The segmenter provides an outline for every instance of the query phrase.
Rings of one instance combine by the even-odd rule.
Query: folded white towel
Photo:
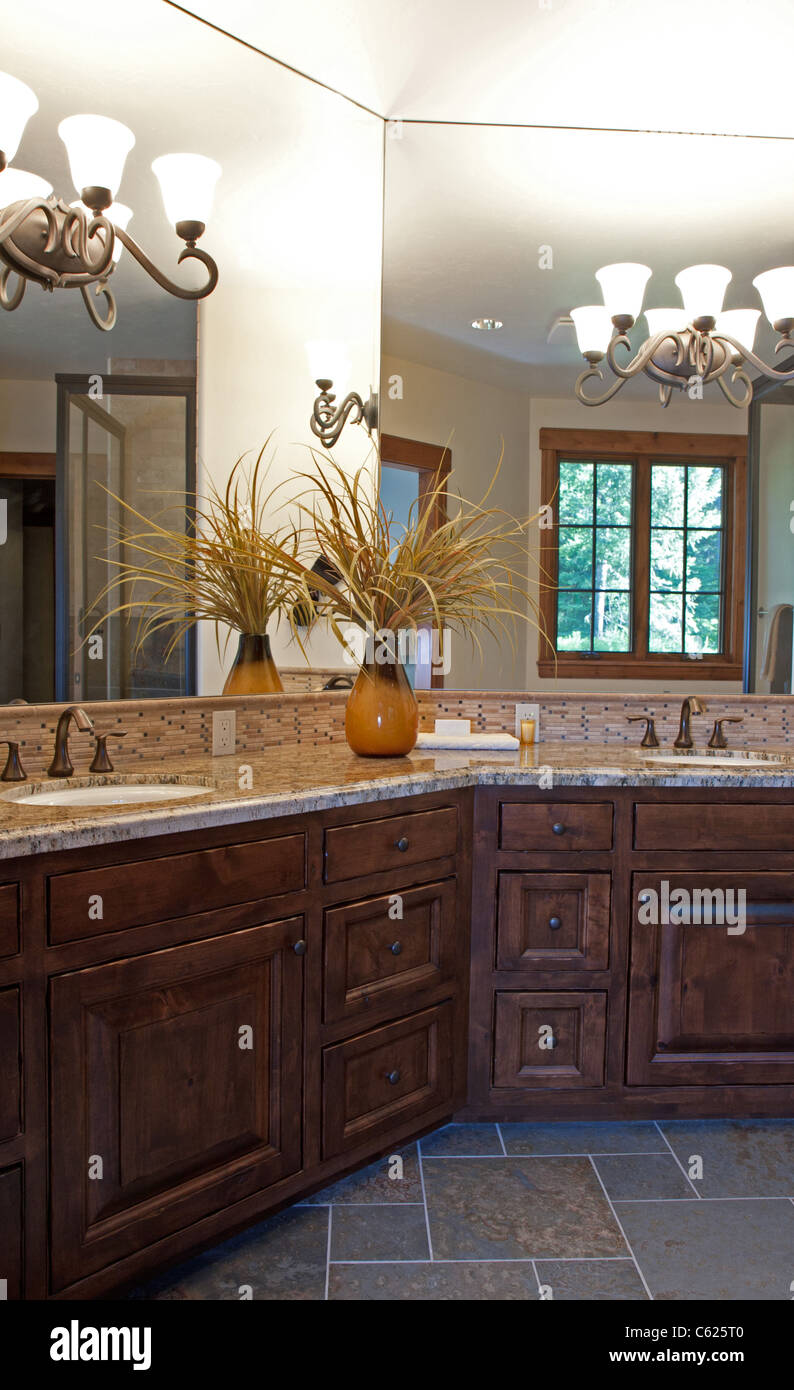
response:
[[[444,749],[467,750],[516,750],[519,746],[519,740],[513,736],[505,733],[485,733],[465,735],[447,735],[428,732],[418,734],[416,748],[421,750]]]

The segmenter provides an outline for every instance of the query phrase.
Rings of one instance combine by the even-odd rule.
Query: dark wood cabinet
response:
[[[295,919],[56,977],[51,983],[53,1279],[59,1288],[295,1171],[301,1166],[301,1129],[302,987],[303,920]]]
[[[455,855],[458,849],[459,820],[457,807],[450,806],[331,828],[325,834],[325,881],[332,883],[383,871],[401,871],[407,866]]]
[[[23,1224],[23,1204],[22,1169],[18,1166],[0,1172],[0,1299],[19,1300],[22,1296]]]
[[[599,873],[586,874],[566,873],[553,874],[504,872],[499,874],[496,943],[496,968],[500,970],[542,970],[571,969],[584,971],[603,970],[608,967],[609,950],[611,878],[609,874]]]
[[[0,1142],[11,1139],[20,1132],[21,1124],[21,994],[19,985],[0,990]]]
[[[630,1085],[775,1085],[794,1082],[794,873],[679,872],[672,870],[634,876],[634,920],[632,933],[627,1080]]]
[[[549,993],[499,992],[495,999],[493,1087],[508,1087],[565,1089],[603,1086],[604,1079],[606,1016],[606,993],[589,991]]]
[[[552,802],[505,801],[501,806],[500,849],[506,850],[555,852],[610,850],[613,842],[613,807],[611,802],[577,804]]]
[[[12,956],[19,951],[19,887],[17,883],[0,884],[0,957]]]

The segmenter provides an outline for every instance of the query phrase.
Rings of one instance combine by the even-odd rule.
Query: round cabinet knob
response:
[[[552,916],[549,920],[549,925],[550,929],[557,931],[562,925],[560,917],[556,916]]]
[[[396,841],[395,847],[401,852],[406,852],[409,846],[409,841],[407,837],[404,836]]]
[[[553,824],[552,829],[553,833],[558,836],[565,834],[565,825],[558,822]]]
[[[395,1069],[388,1073],[386,1077],[387,1080],[390,1085],[394,1085],[398,1083],[400,1079],[400,1071]]]
[[[401,942],[396,941],[390,945],[389,949],[391,953],[395,956],[401,955],[402,947]]]
[[[307,950],[307,944],[305,940],[301,939],[294,943],[293,948],[295,955],[301,956],[305,954]]]

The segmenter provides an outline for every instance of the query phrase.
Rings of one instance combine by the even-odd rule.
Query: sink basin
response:
[[[139,778],[135,779],[99,782],[95,783],[71,780],[65,785],[55,785],[51,782],[24,784],[0,794],[2,799],[16,802],[24,809],[35,811],[42,807],[67,808],[130,806],[141,804],[161,803],[210,794],[215,788],[210,782],[202,779],[187,780],[150,778]]]
[[[727,768],[739,772],[746,768],[755,767],[789,766],[789,760],[786,755],[758,750],[723,750],[712,752],[661,752],[644,755],[643,760],[647,766],[663,766],[669,769],[684,771],[692,767],[708,767]]]

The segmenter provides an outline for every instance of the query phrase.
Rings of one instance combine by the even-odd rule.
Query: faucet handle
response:
[[[708,747],[714,749],[723,749],[727,747],[727,739],[723,731],[722,724],[729,722],[737,724],[743,722],[743,717],[738,717],[725,716],[715,719],[713,731],[708,743]]]
[[[22,765],[19,754],[19,742],[10,740],[0,740],[0,746],[7,745],[9,750],[7,760],[3,771],[0,775],[0,781],[9,782],[20,782],[27,779],[27,775]]]
[[[645,747],[658,748],[660,745],[655,729],[655,716],[643,716],[627,716],[627,722],[644,722],[646,727],[641,742],[640,746]]]
[[[118,730],[112,730],[102,734],[94,733],[96,744],[96,749],[89,771],[94,772],[112,772],[114,768],[107,751],[107,740],[111,737],[122,738],[126,736],[126,731]]]

